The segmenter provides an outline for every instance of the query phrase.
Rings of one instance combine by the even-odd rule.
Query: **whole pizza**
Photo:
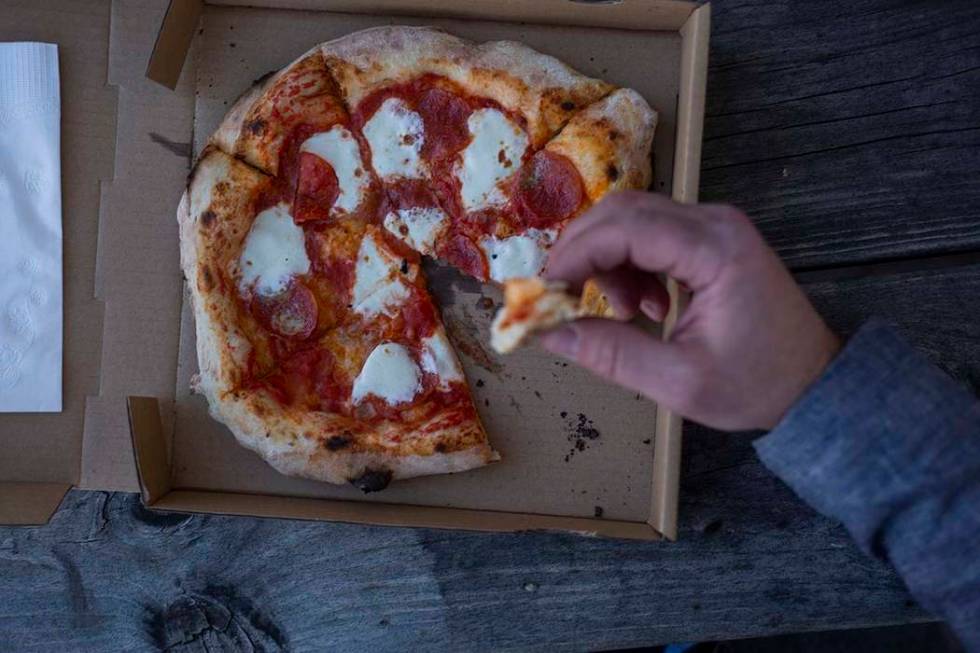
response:
[[[473,43],[432,28],[386,27],[361,31],[321,45],[255,86],[234,105],[196,163],[178,211],[182,263],[194,309],[199,366],[194,388],[207,398],[212,415],[280,472],[376,491],[395,479],[473,469],[498,459],[479,420],[464,373],[420,270],[420,255],[438,259],[482,281],[496,283],[540,274],[549,248],[566,224],[611,190],[648,187],[651,179],[650,150],[657,116],[639,94],[578,73],[557,60],[514,42]]]

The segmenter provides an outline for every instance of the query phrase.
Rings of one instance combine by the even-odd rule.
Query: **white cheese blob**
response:
[[[351,132],[341,125],[336,125],[328,131],[317,133],[303,142],[299,151],[313,154],[328,163],[333,169],[338,181],[339,192],[333,208],[350,214],[361,204],[370,181],[361,157],[361,153],[357,142]]]
[[[461,160],[457,163],[455,172],[460,182],[463,207],[468,211],[506,204],[506,197],[498,184],[519,170],[522,157],[528,146],[527,134],[498,110],[488,108],[474,111],[467,120],[472,139],[463,152]]]
[[[402,100],[393,97],[385,100],[363,127],[363,133],[370,146],[372,165],[379,176],[385,180],[397,177],[420,178],[424,173],[422,162],[420,155],[424,137],[423,121],[420,115],[409,108]]]
[[[377,240],[373,233],[369,232],[363,238],[360,245],[355,270],[355,279],[352,291],[352,300],[353,310],[365,316],[371,316],[381,313],[393,315],[398,306],[408,298],[410,290],[401,269],[404,260],[396,256]]]
[[[353,384],[351,400],[354,404],[358,404],[369,395],[373,395],[392,405],[411,401],[420,388],[421,376],[420,371],[407,348],[399,344],[389,342],[378,345],[368,357]]]
[[[250,228],[239,261],[241,276],[241,286],[243,290],[254,286],[254,292],[263,296],[274,296],[284,291],[293,276],[309,273],[310,264],[305,245],[304,231],[295,224],[285,205],[280,204],[264,210],[257,215]]]
[[[484,238],[480,243],[489,264],[490,278],[501,283],[513,277],[521,277],[538,276],[544,269],[549,248],[555,241],[557,234],[554,230],[529,229],[523,233],[501,239],[492,236]]]
[[[449,223],[449,216],[438,207],[415,207],[406,209],[400,209],[387,215],[384,221],[385,228],[396,237],[403,241],[414,250],[424,254],[432,254],[435,249],[435,245],[439,237]]]
[[[425,372],[435,374],[440,380],[440,387],[447,389],[451,381],[463,381],[464,377],[457,357],[443,328],[439,327],[430,337],[423,339],[420,360],[422,368]]]

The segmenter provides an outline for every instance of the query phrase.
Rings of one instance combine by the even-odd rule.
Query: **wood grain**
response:
[[[750,213],[771,243],[795,269],[976,249],[980,246],[980,64],[980,3],[968,0],[942,2],[874,0],[760,3],[755,0],[723,0],[713,3],[714,12],[701,187],[701,200],[734,202]]]
[[[639,544],[548,534],[492,535],[239,518],[156,514],[143,509],[134,495],[72,492],[49,525],[37,528],[0,528],[0,651],[104,650],[235,651],[334,650],[583,650],[926,620],[887,565],[862,556],[839,525],[814,513],[760,465],[751,448],[751,434],[725,435],[690,425],[684,446],[680,542]],[[793,267],[805,269],[973,250],[980,246],[980,113],[980,6],[973,2],[905,2],[878,0],[812,3],[760,3],[750,0],[716,0],[702,198],[743,205]],[[872,313],[890,318],[936,362],[976,390],[980,377],[980,349],[976,339],[980,268],[961,256],[957,265],[893,274],[882,268],[809,276],[808,292],[834,327],[847,334]]]
[[[473,649],[574,650],[624,647],[671,641],[732,637],[926,620],[887,565],[861,555],[842,527],[812,511],[759,463],[751,447],[752,434],[726,435],[691,425],[687,430],[682,481],[680,542],[639,544],[551,534],[479,534],[226,517],[167,515],[145,511],[134,495],[73,492],[48,527],[0,529],[0,641],[16,651],[48,651],[59,641],[75,651],[166,649],[176,651]],[[980,264],[952,268],[811,284],[806,289],[835,328],[848,334],[872,313],[893,321],[933,359],[964,382],[976,384],[980,370],[975,324],[980,320]]]

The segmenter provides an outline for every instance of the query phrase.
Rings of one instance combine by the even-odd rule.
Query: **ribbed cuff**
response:
[[[11,105],[59,98],[58,46],[54,44],[34,42],[18,42],[14,43],[0,43],[0,105]]]

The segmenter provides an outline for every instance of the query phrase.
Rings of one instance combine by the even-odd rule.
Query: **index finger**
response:
[[[704,286],[716,276],[720,260],[719,251],[704,222],[697,217],[697,210],[651,194],[612,195],[599,203],[585,215],[571,223],[550,252],[545,277],[565,281],[577,288],[593,276],[627,265],[649,272],[663,272],[683,282],[694,290]]]

